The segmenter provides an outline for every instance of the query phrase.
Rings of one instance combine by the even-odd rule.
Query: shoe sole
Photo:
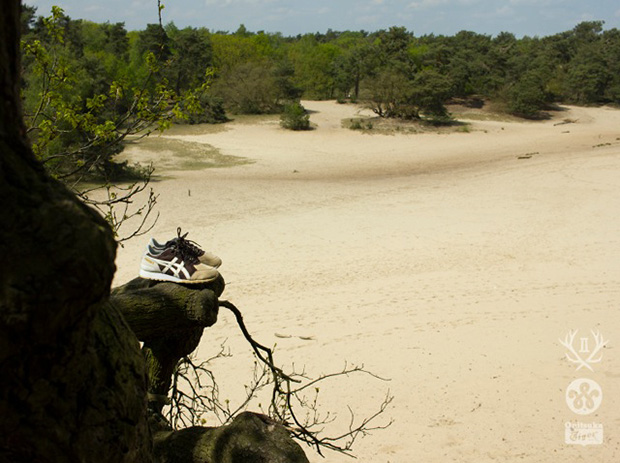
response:
[[[179,283],[195,284],[198,283],[206,283],[211,282],[217,279],[217,276],[208,279],[198,280],[186,280],[180,279],[171,275],[146,271],[141,269],[138,275],[142,278],[159,281]]]

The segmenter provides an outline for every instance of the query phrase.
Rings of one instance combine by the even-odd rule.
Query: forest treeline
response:
[[[376,31],[331,31],[287,37],[278,33],[250,32],[242,25],[234,32],[211,31],[200,27],[177,28],[172,22],[166,25],[150,24],[142,31],[127,31],[123,23],[98,23],[70,18],[60,11],[55,20],[64,33],[60,41],[50,33],[49,18],[38,16],[35,7],[24,7],[22,24],[24,44],[37,43],[46,48],[50,62],[62,62],[61,75],[46,76],[32,51],[23,58],[25,113],[34,114],[44,105],[48,115],[63,111],[63,102],[80,105],[102,123],[110,111],[130,108],[140,91],[159,96],[160,102],[181,101],[181,97],[201,86],[203,91],[193,94],[192,107],[182,119],[191,122],[215,122],[225,120],[225,113],[280,113],[285,103],[297,101],[301,98],[349,100],[367,104],[379,116],[413,119],[430,118],[439,121],[449,118],[444,104],[451,99],[490,99],[511,114],[535,119],[554,102],[585,104],[620,104],[620,30],[604,30],[602,21],[581,22],[571,30],[550,36],[517,38],[512,33],[504,32],[494,36],[462,31],[452,36],[432,35],[417,36],[402,26]],[[56,85],[51,102],[41,103],[41,94],[54,78],[65,79],[66,85]],[[97,98],[105,94],[105,103]]]

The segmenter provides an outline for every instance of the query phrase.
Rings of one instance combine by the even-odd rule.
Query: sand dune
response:
[[[362,376],[344,379],[320,392],[326,409],[336,408],[347,425],[346,403],[363,415],[375,409],[388,389],[396,397],[386,415],[395,420],[391,427],[360,440],[354,450],[361,462],[499,462],[620,461],[620,447],[620,283],[620,110],[568,107],[545,122],[473,121],[469,133],[371,135],[341,128],[341,119],[358,115],[360,108],[328,102],[304,102],[317,129],[299,133],[281,130],[276,119],[253,123],[232,123],[215,133],[164,136],[212,145],[223,155],[247,158],[253,162],[222,168],[159,172],[165,176],[155,184],[161,216],[152,234],[162,240],[174,235],[177,225],[190,232],[189,237],[223,258],[222,272],[228,284],[224,296],[242,308],[249,328],[264,344],[276,344],[279,362],[304,364],[310,374],[338,370],[347,359],[391,380],[384,383]],[[241,395],[251,364],[250,354],[230,315],[222,312],[218,323],[205,333],[199,352],[206,357],[226,341],[235,356],[213,364],[223,389],[233,400]],[[569,363],[558,340],[572,329],[579,329],[579,338],[598,328],[609,342],[593,372]],[[599,382],[605,395],[601,407],[592,415],[578,416],[566,407],[565,394],[569,382],[584,376]],[[565,421],[602,422],[605,443],[586,447],[564,444]],[[135,239],[118,251],[116,285],[135,277],[145,240]],[[330,453],[325,461],[308,450],[311,461],[348,462],[350,458]],[[127,157],[158,157],[137,147],[128,150]],[[565,118],[576,122],[556,126]]]

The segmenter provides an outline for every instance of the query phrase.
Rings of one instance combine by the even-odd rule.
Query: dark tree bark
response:
[[[194,427],[175,432],[160,432],[155,434],[155,454],[160,463],[184,463],[190,461],[198,463],[309,463],[300,446],[291,439],[287,431],[264,415],[245,412],[237,416],[229,425],[216,428]]]
[[[221,275],[216,281],[205,284],[180,285],[137,278],[124,285],[113,290],[110,303],[121,312],[138,339],[144,343],[142,350],[146,360],[148,375],[148,398],[150,411],[159,413],[165,405],[174,370],[180,359],[192,353],[198,346],[204,329],[216,323],[218,312],[218,298],[223,292],[225,284]]]
[[[195,350],[205,329],[216,323],[218,312],[218,299],[226,285],[221,277],[212,283],[184,285],[154,281],[137,278],[111,292],[110,304],[121,312],[143,345],[149,378],[149,410],[154,419],[161,410],[167,397],[173,372],[179,360]],[[154,450],[156,462],[164,463],[307,463],[307,458],[299,445],[292,440],[287,430],[264,415],[245,412],[236,417],[231,424],[217,428],[197,427],[173,431],[159,420],[151,419],[154,441]]]
[[[48,177],[33,155],[27,142],[21,117],[19,63],[20,4],[18,0],[4,1],[0,15],[0,210],[3,216],[0,231],[0,253],[3,259],[0,276],[0,461],[23,462],[62,461],[149,461],[151,457],[150,436],[145,413],[145,371],[138,344],[119,312],[106,303],[114,270],[115,243],[110,229],[100,216],[82,204],[59,183]]]
[[[225,284],[221,276],[216,280],[209,283],[201,284],[181,285],[173,283],[136,278],[124,285],[113,289],[111,295],[111,303],[120,310],[135,334],[140,341],[147,342],[155,340],[173,333],[183,333],[194,328],[205,328],[213,325],[217,321],[218,309],[217,299],[223,292]]]
[[[136,336],[119,310],[121,300],[131,301],[130,292],[116,291],[116,299],[110,301],[110,286],[114,272],[115,242],[109,226],[97,213],[81,203],[61,184],[48,176],[34,157],[26,139],[20,108],[20,54],[19,50],[20,0],[4,0],[0,12],[0,211],[3,217],[0,232],[0,353],[0,463],[79,462],[121,462],[181,461],[189,463],[251,462],[306,462],[303,452],[283,428],[252,414],[243,414],[229,426],[220,428],[196,428],[175,432],[163,429],[151,421],[153,433],[149,427],[147,408],[147,378],[145,364]],[[172,295],[180,290],[161,285],[142,292],[133,309],[142,307],[144,312],[126,310],[127,318],[155,355],[166,359],[165,363],[195,347],[205,326],[215,323],[217,315],[217,297],[223,288],[195,288],[179,297]],[[169,334],[179,343],[171,352],[166,351],[166,338],[161,336],[161,322],[168,319]],[[153,434],[157,443],[157,459],[153,457]],[[183,340],[179,339],[182,333],[194,333]],[[163,382],[168,371],[158,373]],[[177,450],[182,441],[187,447]]]

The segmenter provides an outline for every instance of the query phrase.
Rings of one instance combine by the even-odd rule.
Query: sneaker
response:
[[[152,255],[157,255],[161,253],[166,249],[170,247],[177,247],[182,249],[185,254],[189,255],[193,255],[197,257],[200,263],[212,267],[217,268],[221,266],[222,260],[217,256],[211,253],[206,252],[199,247],[198,244],[185,238],[188,233],[181,235],[181,229],[180,226],[177,230],[177,237],[170,240],[163,244],[159,243],[152,237],[147,248]]]
[[[160,253],[156,255],[151,254],[148,250],[144,255],[141,262],[139,275],[143,278],[161,281],[167,281],[179,283],[204,283],[216,280],[220,273],[214,268],[200,263],[194,255],[186,255],[180,248],[170,246]]]

